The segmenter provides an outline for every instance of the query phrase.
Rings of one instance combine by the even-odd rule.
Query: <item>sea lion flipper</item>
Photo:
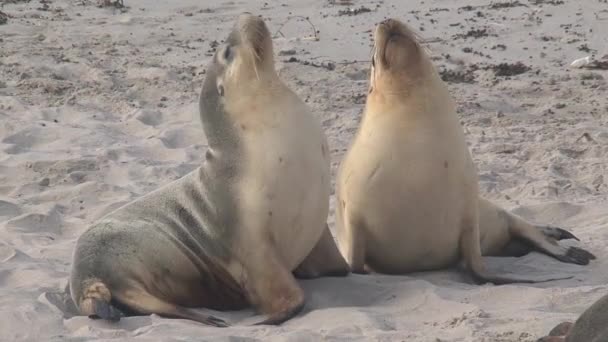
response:
[[[308,279],[326,276],[346,276],[350,271],[350,269],[340,252],[331,234],[329,227],[326,225],[325,229],[320,239],[310,253],[305,259],[293,272],[296,277],[302,279]]]
[[[143,290],[135,289],[128,291],[123,291],[116,293],[117,299],[120,303],[132,310],[141,314],[157,314],[162,317],[171,318],[177,318],[193,320],[206,325],[218,327],[228,327],[229,325],[226,321],[211,315],[175,304],[167,302]]]
[[[534,227],[539,230],[546,236],[552,238],[556,240],[572,239],[580,241],[580,239],[570,232],[564,229],[557,227],[550,226],[544,225],[538,225]]]
[[[473,220],[469,223],[465,223],[465,226],[470,228],[464,230],[461,236],[461,244],[460,248],[462,253],[462,257],[472,276],[474,281],[479,284],[490,282],[495,284],[526,283],[537,283],[574,278],[571,276],[532,279],[523,277],[498,275],[488,271],[485,266],[482,257],[479,236],[479,232],[476,220]]]
[[[88,316],[93,319],[99,318],[111,321],[119,321],[124,314],[119,310],[108,302],[99,299],[93,298],[93,305],[94,315]]]
[[[273,244],[269,243],[265,244],[258,244],[258,253],[248,256],[248,258],[244,263],[247,280],[244,284],[247,295],[254,306],[256,306],[259,312],[267,316],[261,321],[252,325],[266,324],[267,325],[278,325],[288,320],[298,314],[304,306],[305,302],[305,296],[303,291],[297,282],[290,270],[285,267],[278,256]]]
[[[343,222],[341,243],[343,250],[343,255],[344,255],[352,273],[361,274],[365,274],[369,273],[366,267],[366,259],[365,228],[361,221],[362,220],[356,220],[351,217],[348,208],[343,208],[342,210],[344,215]]]
[[[521,218],[512,214],[508,214],[508,229],[513,236],[520,238],[524,240],[533,246],[538,250],[563,262],[583,265],[587,265],[592,260],[596,258],[593,254],[581,248],[575,247],[566,247],[558,244],[556,236],[560,238],[568,235],[575,236],[563,230],[548,229],[542,230],[530,224]]]

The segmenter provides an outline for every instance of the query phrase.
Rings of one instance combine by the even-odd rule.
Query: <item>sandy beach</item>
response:
[[[562,320],[573,320],[608,289],[608,70],[574,67],[569,64],[580,58],[608,59],[608,2],[604,0],[558,1],[554,0],[491,1],[485,0],[356,1],[332,0],[203,1],[187,0],[164,1],[124,0],[125,6],[98,7],[94,0],[1,0],[0,5],[0,318],[0,341],[304,341],[533,342]],[[300,281],[307,294],[305,311],[280,326],[247,326],[242,323],[255,314],[250,310],[216,314],[235,325],[226,329],[214,328],[183,320],[164,319],[156,315],[126,318],[114,324],[76,316],[65,294],[74,242],[89,224],[110,211],[190,172],[202,162],[207,144],[199,119],[198,98],[209,59],[231,28],[237,15],[245,10],[263,16],[274,36],[276,66],[280,76],[309,106],[322,123],[330,144],[333,177],[361,119],[368,83],[373,27],[384,18],[394,17],[409,23],[422,37],[455,100],[468,143],[480,175],[480,194],[533,222],[558,226],[573,232],[581,241],[563,241],[589,250],[598,257],[586,266],[561,263],[543,254],[532,253],[520,258],[484,258],[491,267],[539,275],[574,275],[569,279],[536,284],[475,285],[457,269],[395,276],[373,274]],[[334,229],[333,193],[328,223]]]

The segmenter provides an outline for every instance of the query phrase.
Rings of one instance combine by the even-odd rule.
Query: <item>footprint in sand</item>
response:
[[[56,209],[52,209],[48,214],[31,213],[18,216],[12,219],[7,222],[7,228],[15,231],[27,233],[43,233],[41,232],[56,234],[60,234],[61,232],[62,221]]]
[[[18,249],[16,249],[8,245],[0,243],[0,263],[11,262],[25,262],[32,261],[32,258]],[[5,279],[0,277],[0,284]],[[3,273],[4,277],[9,273]]]
[[[9,154],[20,154],[26,152],[33,147],[50,143],[58,139],[55,134],[50,131],[40,127],[31,127],[22,130],[7,137],[2,140],[2,143],[13,145],[5,149],[5,152]]]
[[[153,110],[142,110],[136,115],[136,119],[143,123],[144,124],[150,126],[156,126],[162,123],[163,121],[163,116],[162,112]]]
[[[176,129],[170,129],[163,132],[160,139],[166,147],[170,149],[174,149],[183,148],[200,142],[202,138],[201,136],[201,132],[196,130],[184,128],[180,128]]]
[[[18,205],[13,203],[6,200],[0,200],[0,221],[3,219],[9,219],[19,215],[22,213],[21,209]]]

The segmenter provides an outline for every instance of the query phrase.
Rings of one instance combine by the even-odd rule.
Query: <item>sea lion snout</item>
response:
[[[387,19],[378,24],[376,28],[375,37],[376,42],[382,42],[394,40],[400,37],[407,39],[411,39],[414,38],[413,34],[409,28],[399,21],[394,19]]]
[[[413,31],[407,26],[401,22],[395,19],[388,19],[379,23],[376,27],[374,38],[375,50],[375,63],[380,63],[381,67],[394,67],[399,68],[409,65],[417,60],[418,50],[419,45],[417,37]]]
[[[260,16],[254,15],[248,12],[244,12],[239,15],[236,25],[236,29],[239,33],[241,42],[251,47],[255,52],[256,57],[261,61],[262,61],[268,58],[272,52],[271,35],[269,30],[265,22]]]

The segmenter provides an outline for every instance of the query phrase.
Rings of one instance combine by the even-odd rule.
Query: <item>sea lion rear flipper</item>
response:
[[[583,265],[587,265],[592,260],[596,258],[593,254],[579,247],[565,247],[558,244],[556,237],[561,238],[569,238],[568,236],[575,238],[572,234],[564,230],[551,227],[538,228],[530,224],[521,218],[513,214],[507,213],[508,217],[508,229],[513,236],[520,238],[530,244],[536,249],[563,262]]]
[[[525,283],[537,283],[558,280],[569,279],[574,276],[559,277],[540,279],[535,279],[513,276],[504,276],[488,272],[484,264],[482,259],[479,235],[479,230],[477,220],[472,220],[465,223],[465,227],[461,236],[460,247],[462,253],[462,257],[472,276],[475,282],[480,283],[490,282],[496,284]]]
[[[245,269],[246,280],[243,285],[245,286],[246,293],[250,301],[257,310],[268,317],[252,325],[259,325],[263,324],[272,325],[278,325],[288,320],[298,314],[304,306],[305,302],[305,296],[303,291],[290,271],[280,260],[272,243],[259,243],[257,249],[257,253],[248,256],[247,260],[242,261]]]
[[[99,319],[99,318],[108,320],[113,321],[119,321],[124,314],[110,303],[99,299],[94,298],[92,303],[93,307],[94,314],[90,315],[89,314],[89,318],[94,319]]]
[[[296,277],[302,279],[310,279],[325,276],[346,276],[350,271],[350,269],[340,252],[331,234],[329,227],[326,225],[325,229],[320,239],[310,253],[298,267],[292,272]]]
[[[191,309],[167,302],[150,294],[143,290],[133,290],[126,292],[121,292],[116,294],[118,301],[123,305],[136,312],[143,314],[157,314],[162,317],[171,318],[177,318],[193,320],[203,324],[218,327],[227,327],[230,325],[223,320],[214,316],[203,313],[197,310]]]
[[[546,236],[554,239],[559,241],[566,239],[572,239],[580,241],[580,239],[570,232],[562,228],[545,225],[536,225],[535,228],[539,230]]]

